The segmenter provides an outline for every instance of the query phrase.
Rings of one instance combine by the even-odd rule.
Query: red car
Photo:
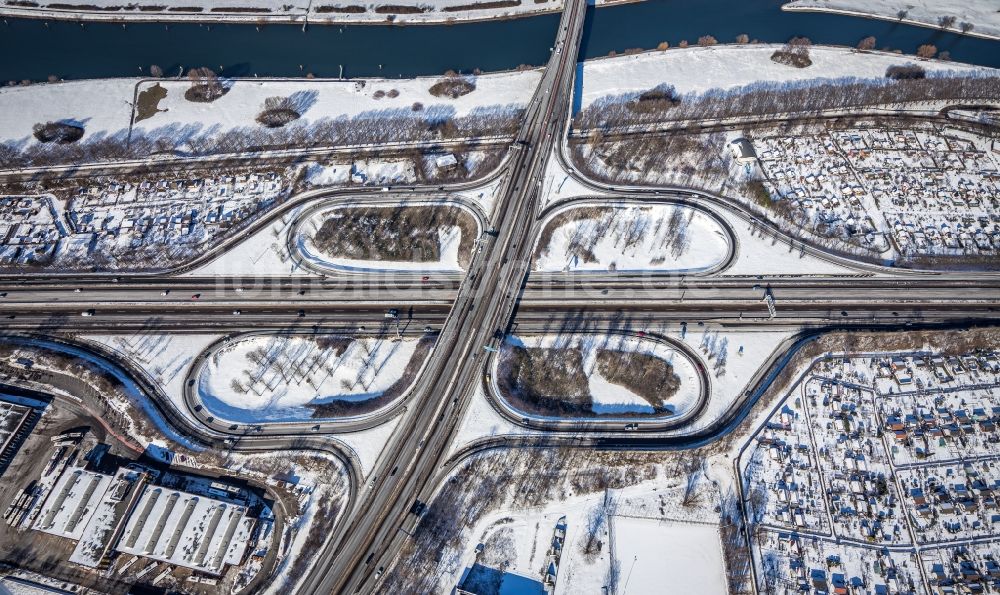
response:
[[[195,293],[197,294],[193,294],[191,297],[192,300],[196,300],[200,298],[201,294],[199,293]]]

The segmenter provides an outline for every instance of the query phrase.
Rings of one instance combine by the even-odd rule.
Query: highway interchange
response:
[[[244,332],[396,332],[384,312],[397,309],[401,334],[436,336],[435,347],[410,391],[383,416],[352,423],[271,424],[253,427],[216,419],[201,409],[193,390],[186,393],[187,412],[176,411],[138,367],[119,360],[124,373],[134,376],[172,426],[203,443],[250,452],[294,447],[325,450],[343,458],[351,475],[350,505],[300,584],[299,593],[377,593],[379,579],[419,520],[412,512],[415,502],[428,502],[451,468],[464,457],[484,449],[561,443],[598,448],[680,448],[697,446],[719,438],[740,423],[798,345],[823,332],[842,328],[960,326],[993,321],[1000,303],[1000,276],[986,273],[918,273],[894,270],[877,263],[850,263],[854,275],[723,276],[724,267],[692,275],[579,274],[565,273],[529,274],[532,251],[544,214],[540,196],[551,155],[557,155],[562,167],[592,191],[640,200],[680,200],[706,208],[723,205],[724,199],[684,189],[615,188],[588,179],[570,165],[563,152],[577,54],[586,6],[570,1],[563,13],[550,62],[501,169],[492,178],[501,182],[495,209],[479,216],[496,233],[486,234],[466,274],[435,274],[426,279],[412,273],[278,277],[198,276],[197,269],[243,239],[236,236],[177,270],[167,273],[0,276],[0,319],[10,341],[44,341],[80,347],[74,340],[55,338],[60,333],[115,332],[216,332],[231,337]],[[650,429],[627,436],[594,423],[582,438],[579,424],[551,424],[540,429],[576,431],[573,439],[555,433],[547,438],[485,438],[449,456],[458,426],[490,362],[490,351],[513,326],[523,333],[586,329],[634,333],[659,324],[703,324],[795,330],[751,381],[730,410],[699,431],[665,438]],[[354,456],[335,435],[381,424],[390,415],[401,420],[370,474],[363,477]],[[284,207],[373,193],[379,189],[304,192]],[[378,200],[424,198],[440,194],[439,187],[379,193]],[[777,239],[794,245],[796,241],[765,221],[754,221]],[[800,244],[802,251],[843,264],[848,259]],[[208,351],[188,370],[185,385],[191,387]],[[449,194],[476,187],[481,182],[447,186]],[[88,346],[111,363],[121,355]],[[764,301],[767,292],[778,306],[772,317]],[[280,214],[276,212],[256,223],[261,227]]]

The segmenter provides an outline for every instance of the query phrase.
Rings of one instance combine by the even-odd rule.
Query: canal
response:
[[[308,73],[323,77],[349,76],[408,77],[443,73],[446,69],[491,71],[512,69],[522,64],[541,65],[546,61],[559,17],[555,14],[509,20],[450,25],[395,26],[389,25],[314,25],[303,31],[301,25],[216,25],[136,23],[130,25],[9,19],[0,24],[0,80],[44,80],[50,75],[70,79],[147,75],[150,64],[158,64],[169,74],[195,66],[209,66],[229,76],[302,76]],[[652,48],[664,40],[675,46],[682,40],[693,42],[706,33],[725,43],[744,33],[763,42],[783,42],[794,36],[806,36],[816,43],[854,46],[864,36],[876,35],[879,47],[892,47],[911,53],[922,43],[932,43],[956,60],[1000,68],[1000,43],[902,24],[847,16],[781,12],[781,0],[650,0],[589,11],[582,52],[586,58],[633,48]]]

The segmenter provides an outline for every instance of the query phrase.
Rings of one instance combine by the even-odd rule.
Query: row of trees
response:
[[[797,82],[765,81],[730,89],[716,89],[701,93],[687,93],[672,101],[645,105],[642,110],[636,107],[643,104],[640,92],[610,97],[595,102],[580,112],[574,120],[575,128],[585,130],[608,130],[625,126],[684,120],[701,120],[768,115],[791,112],[804,114],[874,105],[894,105],[939,99],[960,100],[1000,96],[1000,77],[993,75],[952,75],[948,73],[927,77],[893,76],[893,71],[884,79],[845,78],[832,82],[801,81]]]
[[[353,117],[322,118],[303,125],[296,124],[295,108],[288,105],[284,98],[274,98],[257,117],[275,127],[254,125],[229,129],[222,132],[196,124],[185,125],[177,124],[154,129],[135,129],[130,136],[127,129],[90,135],[74,143],[27,144],[16,142],[0,143],[0,168],[43,166],[136,158],[182,149],[197,156],[248,152],[269,149],[286,149],[394,142],[418,142],[480,136],[512,136],[516,134],[524,109],[496,106],[474,110],[463,116],[454,117],[453,110],[430,110],[390,109],[366,112]]]

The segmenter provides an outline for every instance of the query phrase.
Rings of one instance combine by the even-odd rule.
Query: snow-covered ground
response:
[[[674,373],[680,379],[678,391],[664,400],[664,406],[671,416],[683,416],[697,404],[702,388],[694,363],[684,353],[665,342],[625,335],[578,334],[569,336],[557,335],[513,335],[506,338],[506,346],[549,349],[558,348],[579,350],[583,356],[583,368],[587,377],[593,412],[608,415],[628,413],[654,413],[654,409],[648,400],[620,385],[611,382],[600,373],[597,363],[598,352],[604,350],[644,354],[658,358],[671,365]]]
[[[328,121],[355,119],[357,129],[381,126],[390,118],[415,117],[436,121],[471,115],[505,113],[522,108],[527,104],[542,74],[537,70],[480,75],[475,77],[476,90],[456,99],[432,96],[429,90],[440,78],[331,80],[247,79],[233,80],[229,92],[211,103],[190,102],[183,97],[190,84],[187,80],[108,79],[77,81],[0,88],[0,141],[22,149],[37,143],[32,134],[33,124],[64,120],[84,127],[86,132],[83,138],[141,136],[172,138],[178,148],[185,149],[189,140],[235,131],[251,133],[263,129],[255,120],[268,97],[288,97],[302,118],[287,127],[311,128]],[[132,122],[142,94],[153,89],[164,95],[149,118]],[[415,103],[423,107],[414,112]]]
[[[404,416],[398,415],[385,422],[366,430],[336,435],[335,438],[355,454],[362,476],[366,477],[374,470],[379,459],[396,430],[402,421]]]
[[[47,370],[60,374],[65,373],[68,363],[78,364],[77,372],[80,380],[94,386],[100,386],[103,378],[114,377],[120,384],[120,389],[104,395],[109,409],[124,416],[128,423],[125,429],[128,436],[135,439],[143,449],[151,445],[169,449],[178,445],[192,452],[205,450],[177,430],[160,412],[147,395],[126,371],[104,358],[94,355],[91,351],[41,338],[31,338],[12,336],[5,338],[3,342],[20,351],[34,362],[33,368],[37,370]],[[80,401],[79,397],[47,385],[42,387],[45,391],[60,393],[71,400]]]
[[[256,231],[212,260],[184,274],[186,276],[210,276],[217,275],[246,277],[272,275],[292,276],[315,275],[311,270],[303,266],[288,253],[286,238],[294,222],[305,206],[300,205],[283,214],[268,225]]]
[[[728,591],[718,526],[709,524],[687,523],[620,516],[614,516],[611,521],[614,538],[615,557],[620,565],[623,593],[659,593],[664,585],[670,585],[670,592],[706,595],[725,595]]]
[[[724,572],[718,530],[719,515],[715,506],[719,501],[716,479],[710,469],[702,472],[695,484],[698,498],[684,506],[685,477],[672,462],[653,464],[654,472],[624,488],[581,493],[569,486],[555,492],[562,493],[543,504],[525,507],[507,502],[480,517],[463,533],[462,552],[445,551],[440,561],[438,592],[447,592],[461,581],[474,564],[515,575],[523,589],[510,593],[535,593],[540,592],[543,571],[552,560],[548,555],[558,527],[566,529],[555,581],[554,595],[649,593],[724,593]],[[579,470],[584,476],[597,469],[585,468]],[[542,481],[540,488],[544,492],[548,481]]]
[[[229,420],[248,423],[310,419],[315,411],[309,407],[337,400],[358,402],[378,397],[402,377],[419,341],[415,339],[391,340],[370,338],[354,339],[345,338],[343,344],[322,345],[320,340],[309,337],[252,335],[232,342],[212,353],[201,372],[198,381],[199,396],[208,409]]]
[[[585,108],[602,99],[642,92],[662,84],[672,85],[679,94],[703,93],[711,89],[729,89],[766,81],[781,81],[832,80],[846,78],[869,78],[884,79],[887,66],[908,64],[916,61],[914,57],[882,52],[857,52],[848,48],[813,46],[808,53],[814,64],[806,68],[796,68],[773,62],[770,57],[779,46],[775,45],[743,45],[681,48],[591,60],[584,62],[580,108]],[[920,61],[920,65],[929,72],[953,71],[962,72],[992,70],[952,62]]]
[[[724,272],[728,275],[765,275],[802,274],[804,270],[814,275],[844,275],[857,274],[857,270],[841,264],[806,253],[801,244],[793,246],[762,233],[760,226],[743,220],[728,210],[719,210],[721,216],[727,220],[738,239],[739,247],[735,261]]]
[[[812,11],[850,14],[935,28],[942,28],[970,35],[1000,39],[1000,12],[994,0],[793,0],[783,6],[783,10],[796,11]],[[954,21],[941,21],[950,16]]]
[[[187,370],[196,357],[222,336],[217,334],[165,334],[140,332],[127,335],[86,335],[84,339],[100,344],[121,354],[138,368],[144,370],[157,384],[161,390],[171,401],[179,413],[186,416],[188,409],[183,399],[183,383]],[[192,417],[187,417],[194,423],[201,423]]]
[[[587,203],[555,212],[543,229],[542,236],[550,238],[546,247],[539,247],[533,269],[539,271],[622,271],[651,270],[689,273],[710,270],[725,261],[731,248],[730,239],[718,222],[704,212],[686,206],[661,204],[605,203]],[[576,209],[586,210],[585,215]]]

